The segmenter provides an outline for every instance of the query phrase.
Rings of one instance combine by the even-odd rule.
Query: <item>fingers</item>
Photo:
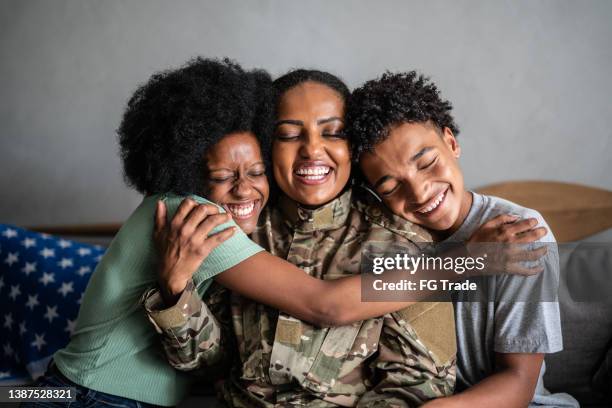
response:
[[[538,220],[534,218],[527,218],[529,219],[524,219],[513,223],[502,226],[502,230],[511,235],[516,235],[530,230],[537,226]]]
[[[218,214],[220,210],[217,206],[210,204],[199,204],[191,199],[185,199],[180,205],[171,222],[171,231],[173,236],[178,236],[184,239],[188,239],[194,232],[202,221],[212,214]]]
[[[524,232],[517,234],[515,238],[514,242],[519,243],[527,243],[534,242],[542,238],[547,234],[548,230],[544,227],[540,227]]]
[[[185,198],[181,203],[172,219],[171,224],[172,229],[177,230],[183,225],[185,219],[190,213],[192,209],[198,205],[195,201],[189,198]]]
[[[236,227],[229,227],[220,232],[214,234],[209,236],[207,240],[209,246],[208,248],[210,252],[216,248],[219,245],[224,242],[228,239],[233,236],[236,230]]]
[[[521,250],[511,254],[508,254],[508,260],[512,262],[532,262],[540,260],[544,256],[545,256],[548,250],[547,246],[544,245],[540,247],[532,250]]]
[[[501,226],[505,224],[513,223],[519,219],[520,217],[516,215],[510,214],[502,214],[495,217],[488,221],[484,224],[481,226],[488,228],[496,228]]]
[[[154,233],[156,235],[160,234],[165,228],[166,224],[166,215],[167,211],[164,201],[158,200],[156,204],[155,218]]]
[[[187,238],[194,234],[199,225],[210,216],[219,214],[219,210],[216,206],[208,204],[200,204],[193,207],[189,213],[185,218],[181,227],[179,233],[182,238]]]
[[[196,231],[194,231],[194,241],[198,242],[202,242],[208,239],[209,235],[214,228],[223,224],[227,222],[231,219],[228,213],[224,213],[222,214],[217,214],[208,216],[207,218],[198,225]]]

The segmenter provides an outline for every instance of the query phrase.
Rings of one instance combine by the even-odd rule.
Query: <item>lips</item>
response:
[[[260,200],[253,200],[237,203],[226,203],[223,205],[226,210],[230,212],[235,219],[246,219],[251,217],[257,214],[257,209],[259,208],[259,204]]]
[[[422,215],[428,215],[438,208],[443,203],[448,191],[448,188],[446,188],[429,201],[429,202],[419,209],[415,211]]]
[[[295,168],[293,173],[296,177],[296,179],[306,184],[319,184],[325,182],[328,178],[332,171],[332,167],[324,164],[314,163],[304,163]]]

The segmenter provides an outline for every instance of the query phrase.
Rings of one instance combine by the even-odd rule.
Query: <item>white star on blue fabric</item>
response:
[[[23,272],[28,276],[30,273],[35,272],[36,272],[37,263],[35,262],[32,263],[26,262],[24,267],[20,270]]]
[[[58,246],[64,249],[69,247],[72,246],[71,242],[63,239],[60,239],[58,242]]]
[[[5,357],[6,356],[12,356],[12,355],[14,351],[11,346],[10,343],[7,342],[3,347]]]
[[[17,231],[13,229],[9,228],[8,228],[2,232],[2,235],[9,239],[17,236]]]
[[[12,314],[10,313],[9,313],[4,316],[5,321],[4,322],[4,327],[9,329],[10,330],[11,330],[13,322]]]
[[[63,269],[74,266],[73,265],[73,260],[70,258],[62,258],[60,262],[58,262],[58,266],[59,266]]]
[[[57,312],[57,306],[49,307],[48,305],[46,308],[47,310],[45,314],[44,315],[45,318],[49,320],[49,324],[50,323],[54,320],[53,319],[59,316]]]
[[[11,285],[11,287],[9,297],[14,301],[15,301],[17,297],[21,294],[20,287],[19,285]]]
[[[26,238],[22,241],[21,242],[22,246],[23,246],[27,249],[31,247],[37,246],[36,245],[36,240],[31,238]]]
[[[77,272],[80,276],[83,276],[88,273],[91,272],[91,268],[86,266],[81,266]]]
[[[81,257],[91,254],[91,250],[88,248],[79,248],[77,252]]]
[[[46,247],[38,253],[41,255],[46,259],[50,257],[54,257],[55,256],[55,252],[54,249],[48,248]]]
[[[66,323],[65,331],[69,333],[71,337],[74,332],[76,324],[76,320],[74,320],[66,319],[67,325]]]
[[[27,332],[26,325],[25,327],[25,322],[21,322],[19,325],[19,335],[22,335]]]
[[[73,284],[73,282],[71,281],[69,282],[63,282],[60,289],[58,289],[58,292],[64,297],[66,297],[68,294],[69,293],[74,291]]]
[[[33,296],[28,295],[28,300],[26,303],[26,307],[27,307],[31,310],[33,310],[35,306],[39,305],[38,296],[38,294],[31,295]]]
[[[51,273],[43,272],[43,278],[42,276],[39,280],[44,286],[48,286],[46,285],[51,282],[55,282],[54,275],[54,273]]]
[[[35,340],[32,342],[31,343],[32,346],[37,348],[37,349],[39,352],[42,348],[46,343],[46,342],[44,339],[44,333],[40,335],[36,334],[35,335]]]
[[[18,262],[19,254],[20,253],[8,253],[7,257],[4,262],[10,266],[14,265],[12,264]]]

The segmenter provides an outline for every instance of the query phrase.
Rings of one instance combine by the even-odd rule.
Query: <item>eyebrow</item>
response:
[[[300,120],[286,119],[284,120],[280,120],[275,123],[275,127],[277,127],[281,125],[286,124],[298,126],[303,126],[304,122]],[[330,117],[317,120],[317,125],[320,125],[325,124],[331,122],[338,121],[343,122],[343,119],[339,117],[333,116],[335,117]]]
[[[287,124],[299,126],[303,126],[303,121],[297,120],[285,119],[287,120],[282,120],[278,121],[275,123],[275,127],[277,127],[284,124]]]
[[[211,173],[219,171],[226,171],[233,172],[234,170],[229,168],[225,168],[221,167],[222,168],[208,169],[209,173]],[[265,167],[265,163],[263,161],[259,161],[252,164],[249,168],[256,167],[254,166],[260,165]]]
[[[374,190],[375,189],[376,189],[387,181],[392,179],[394,178],[388,175],[386,175],[382,177],[373,185]]]
[[[426,153],[432,149],[432,147],[426,147],[422,149],[417,153],[413,156],[412,156],[410,160],[411,162],[416,160],[423,156]]]
[[[410,159],[411,162],[417,160],[424,155],[424,154],[433,149],[432,147],[425,147],[418,152],[413,156]],[[386,182],[394,178],[390,175],[386,175],[382,177],[373,185],[374,190]]]
[[[325,118],[318,120],[317,119],[317,124],[319,125],[331,122],[338,121],[343,122],[342,118],[338,117],[328,117],[330,118]]]

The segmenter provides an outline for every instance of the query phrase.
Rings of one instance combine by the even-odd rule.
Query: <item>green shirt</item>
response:
[[[139,300],[143,292],[156,283],[157,275],[155,264],[156,255],[152,238],[156,201],[161,199],[165,201],[170,219],[177,209],[183,198],[172,194],[147,196],[125,223],[111,244],[92,276],[83,297],[74,333],[69,344],[54,355],[54,361],[61,372],[68,378],[79,385],[103,392],[157,405],[176,405],[188,392],[192,379],[188,374],[174,370],[166,361],[156,333],[152,328],[141,308]],[[232,267],[262,250],[238,228],[233,236],[213,250],[193,276],[198,292],[203,293],[210,285],[212,277]],[[210,202],[197,196],[190,196],[201,204]],[[220,230],[235,224],[231,221],[217,228]]]

